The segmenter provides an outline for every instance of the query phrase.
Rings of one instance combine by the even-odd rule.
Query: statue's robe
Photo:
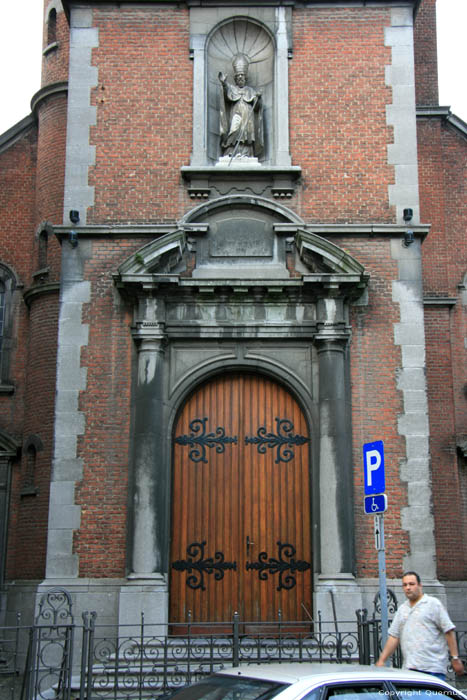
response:
[[[220,123],[221,147],[224,155],[242,155],[260,157],[264,148],[263,125],[263,111],[261,95],[249,86],[240,87],[226,82],[223,86],[220,113]]]

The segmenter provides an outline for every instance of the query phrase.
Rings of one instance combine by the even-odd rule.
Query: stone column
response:
[[[167,529],[169,501],[169,482],[165,451],[163,403],[163,371],[165,335],[157,331],[146,335],[145,329],[136,333],[138,352],[137,382],[134,393],[132,442],[133,447],[130,512],[130,571],[127,584],[121,588],[119,618],[120,624],[130,624],[139,620],[140,613],[144,611],[147,622],[167,623],[168,610],[167,555],[168,538]]]
[[[344,299],[330,296],[318,301],[318,334],[313,338],[318,353],[319,373],[319,419],[320,437],[319,460],[320,546],[320,571],[316,588],[316,605],[323,613],[324,619],[331,620],[335,611],[339,620],[347,619],[348,611],[357,609],[361,603],[353,572],[355,564],[354,526],[353,515],[353,482],[350,395],[347,360],[348,354],[349,331],[344,318]]]

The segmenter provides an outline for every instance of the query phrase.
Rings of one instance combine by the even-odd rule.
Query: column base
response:
[[[355,611],[362,608],[362,596],[361,589],[352,573],[340,573],[339,574],[329,575],[319,574],[316,579],[315,584],[314,602],[316,611],[321,611],[322,621],[334,625],[334,621],[337,620],[340,630],[342,624],[348,621],[355,625],[356,613]]]
[[[161,574],[133,574],[129,575],[127,581],[120,589],[118,619],[120,625],[140,625],[143,614],[145,627],[154,626],[153,634],[166,634],[168,621],[168,606],[169,598],[167,577]],[[125,633],[131,634],[131,630],[127,629]]]

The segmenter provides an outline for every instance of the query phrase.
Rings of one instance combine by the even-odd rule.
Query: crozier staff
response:
[[[222,95],[220,113],[220,124],[221,146],[223,155],[236,156],[260,157],[263,150],[263,113],[261,93],[246,84],[248,73],[249,59],[243,54],[238,54],[232,61],[235,84],[228,83],[224,73],[219,72],[218,77],[222,87]]]
[[[453,669],[457,675],[462,675],[464,671],[463,663],[459,658],[454,625],[444,607],[437,598],[424,594],[419,575],[411,571],[404,574],[402,578],[402,585],[407,600],[400,606],[388,631],[388,639],[375,666],[383,666],[388,658],[393,654],[400,643],[404,668],[419,671],[445,679],[449,652]]]

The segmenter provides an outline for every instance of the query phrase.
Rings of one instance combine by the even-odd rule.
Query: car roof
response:
[[[295,683],[299,681],[312,681],[318,684],[339,680],[363,681],[394,680],[406,682],[430,682],[446,686],[440,679],[420,672],[384,667],[378,667],[366,665],[327,663],[303,663],[240,664],[240,666],[221,670],[217,674],[245,677],[287,683]]]

